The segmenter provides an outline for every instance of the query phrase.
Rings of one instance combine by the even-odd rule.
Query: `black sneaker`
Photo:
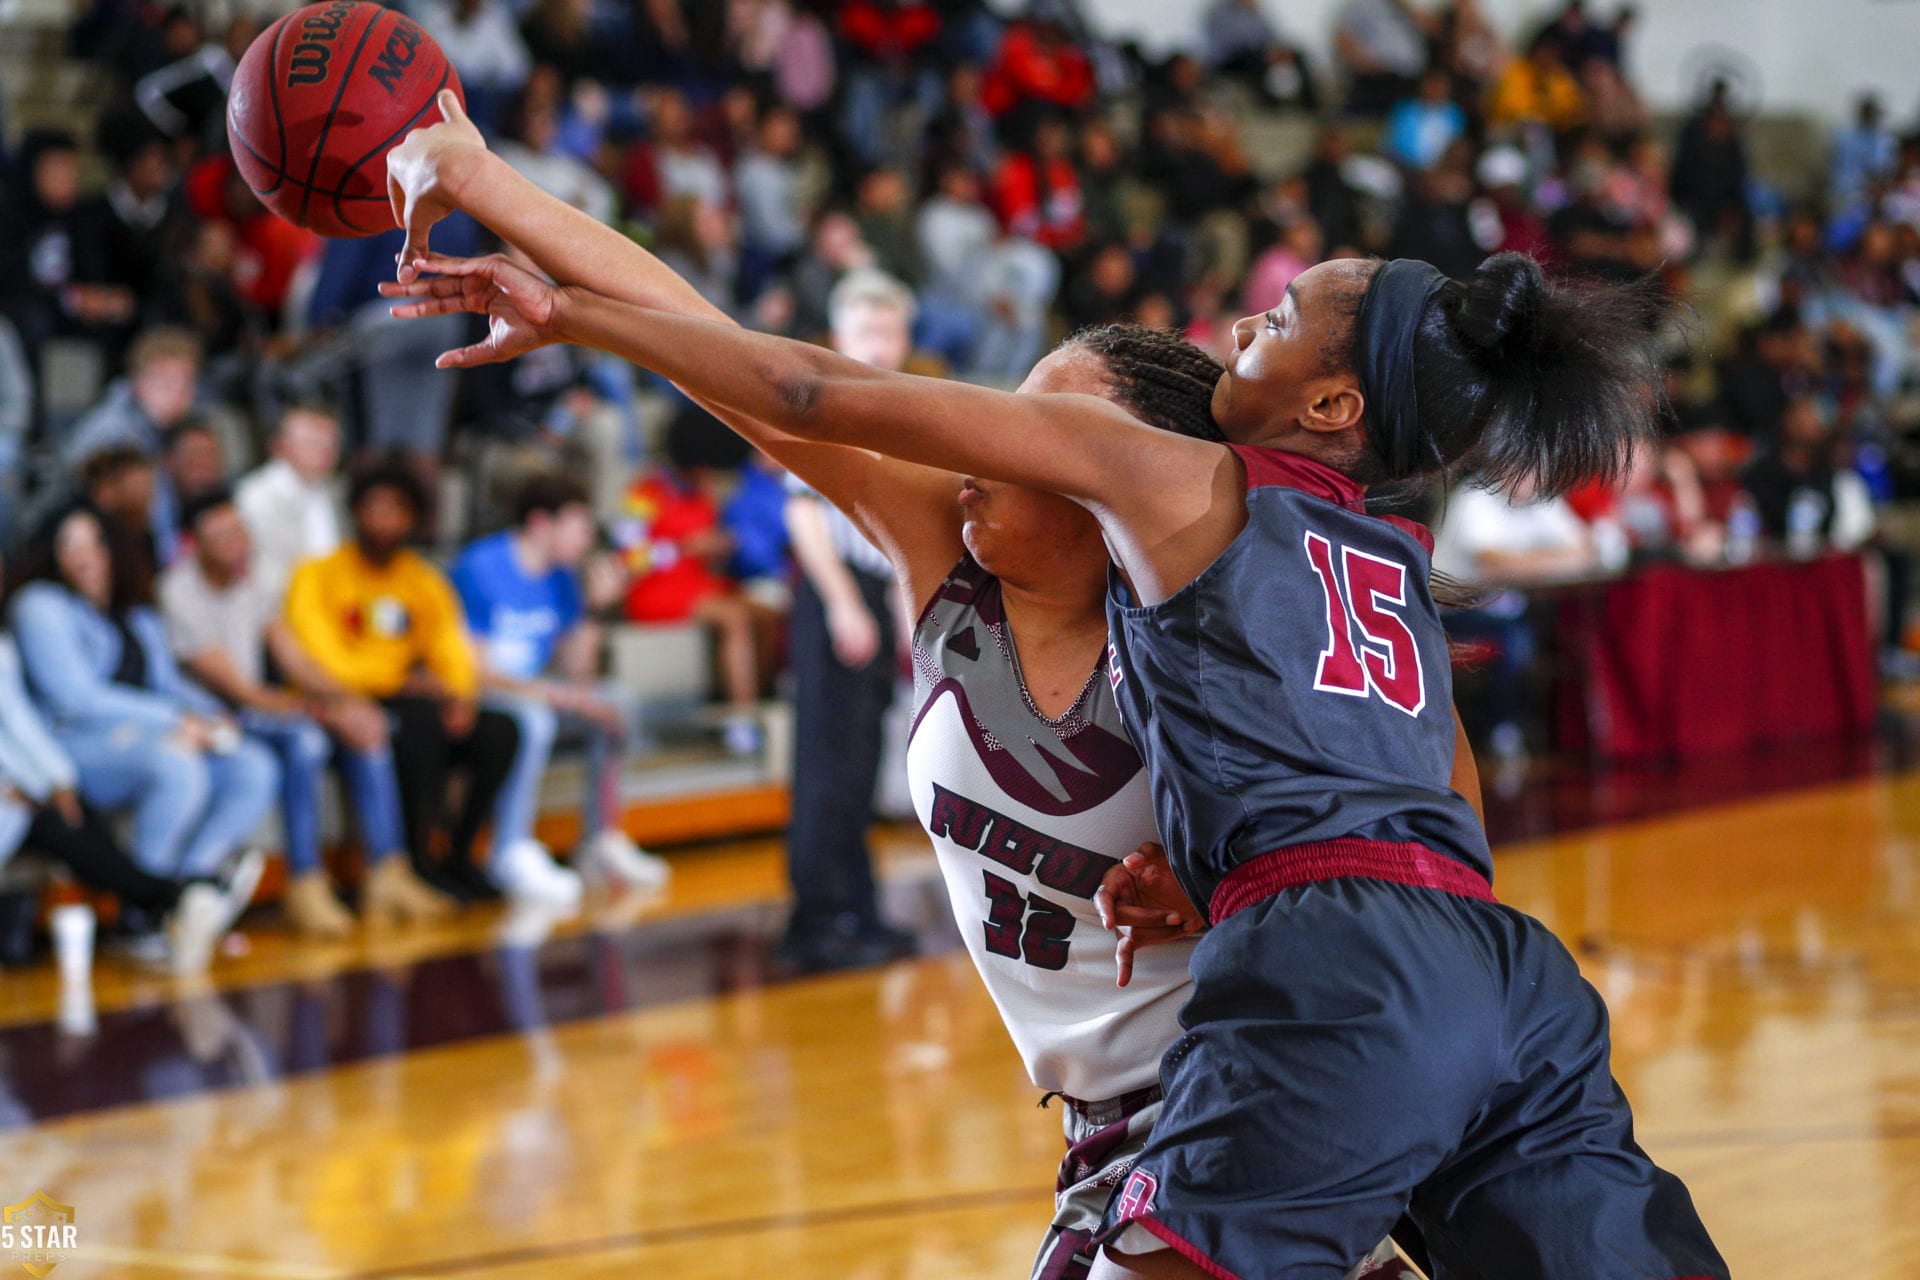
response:
[[[910,931],[901,930],[878,920],[862,923],[855,935],[859,940],[883,953],[883,958],[888,961],[902,959],[920,954],[919,937]]]

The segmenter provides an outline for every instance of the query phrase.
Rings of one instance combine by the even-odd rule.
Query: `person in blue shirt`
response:
[[[1386,150],[1414,170],[1423,171],[1432,168],[1453,141],[1465,133],[1467,122],[1464,110],[1451,98],[1452,84],[1445,70],[1431,70],[1420,80],[1418,96],[1401,100],[1389,113],[1384,140]]]
[[[500,800],[500,826],[526,830],[556,740],[583,740],[587,749],[590,780],[577,865],[588,877],[643,887],[661,886],[669,875],[666,862],[639,849],[621,829],[621,788],[634,713],[632,700],[594,680],[601,640],[583,599],[577,568],[593,544],[595,529],[585,488],[575,480],[559,474],[541,474],[526,480],[514,498],[512,527],[468,546],[451,573],[479,652],[488,704],[514,717],[520,729],[520,749]]]
[[[734,541],[734,552],[727,573],[757,595],[763,585],[780,589],[780,606],[785,607],[784,589],[791,562],[790,538],[784,518],[788,494],[784,469],[766,455],[755,450],[740,471],[739,484],[722,511],[722,522]]]

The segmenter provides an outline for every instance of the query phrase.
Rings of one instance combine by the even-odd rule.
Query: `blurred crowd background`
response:
[[[1331,256],[1410,256],[1463,275],[1491,252],[1522,250],[1569,274],[1661,277],[1675,298],[1663,434],[1621,488],[1513,504],[1473,488],[1399,498],[1439,525],[1437,568],[1490,589],[1487,608],[1455,619],[1459,638],[1498,655],[1471,719],[1483,749],[1508,762],[1545,748],[1524,700],[1539,592],[1667,561],[1705,567],[1848,552],[1868,560],[1878,661],[1888,678],[1908,678],[1906,503],[1920,491],[1914,346],[1920,293],[1920,98],[1835,102],[1836,128],[1772,119],[1741,83],[1703,73],[1683,113],[1652,111],[1635,76],[1633,5],[1544,2],[1524,25],[1495,24],[1474,0],[1342,0],[1325,32],[1293,29],[1283,2],[1214,0],[1193,46],[1154,52],[1103,37],[1082,0],[410,0],[403,7],[443,45],[494,148],[539,186],[633,236],[747,325],[833,344],[869,363],[1011,386],[1064,334],[1122,320],[1175,330],[1221,354],[1235,318],[1276,306],[1293,275]],[[658,873],[614,830],[624,765],[700,740],[715,758],[782,771],[784,622],[794,585],[792,491],[776,468],[652,376],[592,353],[556,348],[471,373],[434,372],[433,355],[471,339],[469,316],[398,323],[377,296],[401,237],[323,241],[264,212],[226,154],[224,98],[236,58],[286,6],[249,0],[88,0],[5,71],[0,167],[0,508],[23,693],[78,774],[23,763],[8,788],[31,822],[76,786],[91,808],[135,811],[130,861],[146,875],[237,893],[235,857],[269,808],[304,812],[298,779],[340,753],[368,855],[400,854],[377,902],[400,917],[487,892],[578,893],[529,833],[552,740],[572,726],[598,751],[583,788],[603,801],[582,835],[605,873],[641,882]],[[103,696],[154,702],[133,720],[199,759],[200,807],[132,767]],[[440,631],[382,659],[356,651],[396,592]],[[407,764],[421,742],[440,770],[473,774],[462,812],[421,809]],[[342,927],[312,851],[287,815],[304,928]],[[487,877],[461,862],[486,822],[526,853]],[[851,606],[829,618],[842,659],[872,659],[878,648]],[[382,815],[378,763],[390,748],[401,756],[405,813]],[[433,233],[446,253],[503,249],[457,218]],[[355,553],[415,546],[369,568]]]

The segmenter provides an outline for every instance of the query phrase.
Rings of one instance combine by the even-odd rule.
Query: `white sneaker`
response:
[[[166,925],[168,967],[176,974],[196,974],[206,970],[220,941],[225,935],[236,912],[232,910],[228,894],[208,882],[195,882],[186,887]]]
[[[582,846],[575,860],[582,873],[588,880],[646,889],[663,888],[671,877],[671,866],[665,859],[643,850],[621,831],[608,830],[600,833]]]
[[[547,849],[536,840],[526,838],[514,842],[493,854],[488,869],[490,876],[503,893],[514,900],[548,905],[570,909],[578,906],[583,890],[580,875],[556,863]]]
[[[247,848],[233,855],[222,868],[219,878],[221,897],[226,913],[220,932],[226,933],[250,904],[262,878],[267,861],[266,853],[257,848]]]

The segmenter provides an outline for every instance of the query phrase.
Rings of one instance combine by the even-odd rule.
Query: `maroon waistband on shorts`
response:
[[[1385,880],[1491,902],[1495,900],[1489,881],[1465,864],[1415,843],[1389,843],[1353,837],[1287,847],[1260,855],[1236,867],[1216,887],[1207,907],[1210,920],[1216,926],[1238,911],[1293,887],[1337,878],[1365,878]]]

